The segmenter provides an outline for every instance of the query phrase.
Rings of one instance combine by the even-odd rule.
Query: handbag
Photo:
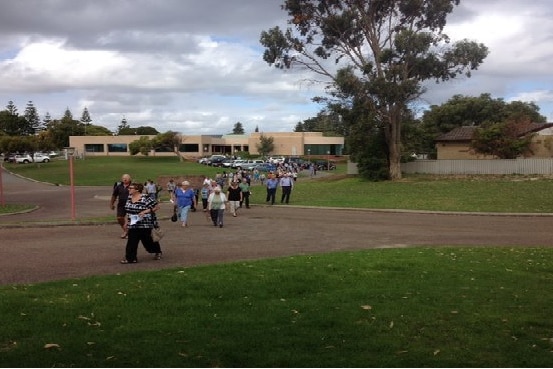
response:
[[[172,222],[177,222],[178,218],[177,211],[177,209],[175,205],[173,209],[174,210],[171,219]]]
[[[154,242],[158,242],[163,238],[164,234],[160,227],[156,227],[158,228],[152,228],[151,233],[152,238]]]

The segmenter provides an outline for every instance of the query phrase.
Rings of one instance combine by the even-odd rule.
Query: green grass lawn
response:
[[[478,176],[455,178],[448,177],[412,175],[396,182],[368,182],[358,178],[345,176],[346,164],[339,164],[337,171],[332,171],[330,175],[323,173],[318,178],[310,179],[306,171],[301,175],[292,194],[292,204],[299,205],[383,209],[400,209],[454,211],[548,213],[553,211],[553,195],[551,179],[544,177],[516,176]],[[112,185],[123,173],[127,173],[140,182],[163,175],[206,175],[212,177],[222,169],[202,165],[192,162],[180,162],[176,157],[97,157],[84,160],[75,160],[75,185]],[[6,165],[7,169],[36,180],[67,185],[69,181],[68,164],[66,160],[56,160],[48,164]],[[251,202],[256,203],[264,203],[265,188],[253,186]]]
[[[445,248],[380,249],[176,269],[0,288],[3,323],[0,328],[0,356],[4,367],[350,367],[551,367],[553,360],[553,321],[550,315],[553,298],[550,286],[553,281],[552,250],[529,248]]]
[[[553,320],[550,313],[553,302],[553,248],[453,248],[445,246],[437,248],[382,249],[300,256],[266,260],[95,277],[38,284],[1,286],[0,362],[3,367],[407,367],[553,367]],[[292,195],[292,204],[349,207],[492,212],[551,212],[553,202],[550,179],[518,176],[449,178],[410,176],[399,182],[368,182],[345,176],[343,165],[335,174],[316,179],[300,178]],[[141,180],[162,175],[213,175],[218,170],[193,163],[181,163],[173,158],[95,158],[75,162],[77,185],[110,185],[126,171]],[[68,184],[67,162],[60,160],[49,164],[7,167],[23,175],[48,182]],[[264,188],[254,187],[253,203],[264,202]]]

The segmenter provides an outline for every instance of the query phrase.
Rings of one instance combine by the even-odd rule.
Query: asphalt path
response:
[[[550,227],[553,220],[550,214],[482,214],[367,210],[297,207],[292,205],[254,206],[250,209],[241,209],[237,218],[225,214],[225,228],[213,227],[202,212],[191,213],[190,228],[185,228],[168,220],[171,210],[171,204],[163,204],[160,212],[163,218],[160,224],[167,234],[161,242],[164,255],[162,260],[156,261],[140,247],[138,264],[122,265],[118,261],[123,257],[126,240],[119,239],[121,231],[109,206],[110,187],[77,187],[75,193],[77,218],[113,216],[114,221],[107,224],[76,224],[71,219],[70,188],[35,182],[12,175],[4,171],[2,177],[4,199],[6,203],[26,203],[38,206],[33,212],[0,216],[0,285],[33,283],[98,275],[114,274],[140,270],[156,270],[164,268],[184,268],[197,265],[250,260],[337,251],[383,248],[462,246],[481,247],[489,246],[510,247],[553,247]],[[253,196],[264,196],[261,187]]]

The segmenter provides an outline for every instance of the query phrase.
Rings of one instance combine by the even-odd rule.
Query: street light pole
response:
[[[2,179],[3,166],[0,166],[0,205],[3,206],[5,205],[5,202],[3,190],[3,177]]]
[[[74,157],[75,147],[67,147],[66,150],[69,162],[70,187],[71,212],[71,220],[74,221],[76,220],[75,196],[74,173],[73,163]]]

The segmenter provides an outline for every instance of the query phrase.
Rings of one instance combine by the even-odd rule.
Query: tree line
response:
[[[528,153],[531,136],[519,136],[518,132],[528,123],[545,123],[547,118],[539,113],[540,108],[534,103],[515,101],[507,102],[500,98],[493,98],[488,92],[476,97],[456,95],[441,105],[432,105],[418,118],[411,116],[404,118],[401,139],[402,162],[412,160],[412,153],[424,154],[429,158],[436,158],[435,138],[457,127],[468,126],[477,126],[471,146],[475,153],[493,155],[502,158],[514,158]],[[30,101],[23,115],[19,115],[12,101],[0,113],[0,152],[43,151],[58,150],[69,145],[69,135],[114,135],[108,128],[93,124],[88,109],[84,109],[79,121],[74,119],[68,108],[60,120],[52,120],[48,112],[41,122],[36,109]],[[361,109],[324,109],[317,115],[296,124],[294,132],[321,132],[325,135],[337,135],[345,137],[345,154],[360,153],[362,174],[367,178],[380,180],[389,178],[386,155],[386,140],[379,123],[362,114]],[[129,147],[131,154],[147,154],[153,149],[178,153],[181,135],[172,131],[161,133],[151,126],[131,127],[124,117],[115,134],[140,136]],[[262,134],[257,150],[267,156],[274,148],[273,138]],[[236,122],[230,134],[245,134],[242,122]],[[155,135],[152,139],[141,136]],[[257,126],[254,131],[260,132]]]
[[[78,136],[137,135],[156,135],[160,133],[153,127],[147,126],[131,127],[125,118],[123,118],[115,133],[100,125],[92,124],[92,119],[87,107],[83,109],[80,119],[74,119],[71,111],[68,107],[61,118],[53,119],[48,111],[41,120],[37,109],[32,101],[28,101],[24,112],[20,115],[13,101],[9,101],[4,110],[0,111],[0,152],[28,152],[58,150],[69,146],[69,136]]]

